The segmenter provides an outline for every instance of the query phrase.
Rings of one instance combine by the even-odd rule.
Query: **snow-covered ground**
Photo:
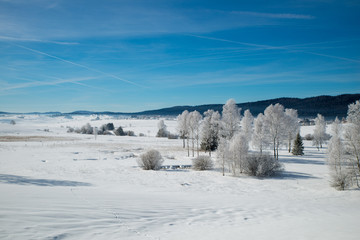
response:
[[[164,165],[191,164],[191,158],[186,157],[187,153],[182,147],[182,140],[172,140],[155,138],[158,120],[114,119],[108,116],[101,116],[99,120],[95,120],[95,116],[78,116],[71,119],[35,115],[15,116],[2,115],[0,119],[0,239],[208,239],[358,239],[360,234],[359,222],[360,210],[360,190],[351,190],[340,192],[330,187],[328,171],[325,161],[326,148],[319,151],[305,140],[305,157],[291,156],[284,148],[280,153],[280,159],[286,170],[281,176],[265,179],[259,179],[251,177],[232,177],[230,174],[224,177],[217,171],[170,170],[152,171],[144,171],[139,168],[136,161],[139,155],[152,148],[159,150],[165,159]],[[98,136],[96,140],[94,136],[71,133],[67,133],[67,127],[80,127],[88,122],[93,126],[100,127],[103,123],[113,122],[115,127],[122,126],[126,130],[133,130],[137,136],[142,132],[145,137]],[[176,133],[176,120],[164,120],[171,133]],[[312,133],[312,127],[302,127],[301,134]],[[10,120],[15,120],[16,125],[9,124]]]

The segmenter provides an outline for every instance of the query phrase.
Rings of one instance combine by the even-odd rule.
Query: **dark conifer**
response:
[[[304,148],[302,140],[300,134],[298,133],[295,140],[294,141],[294,145],[292,150],[292,154],[295,155],[304,155]]]

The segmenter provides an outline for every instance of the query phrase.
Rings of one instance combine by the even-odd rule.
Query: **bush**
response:
[[[337,173],[332,173],[331,176],[331,186],[337,189],[338,190],[342,191],[349,187],[351,184],[352,177],[349,171],[346,171],[335,174]]]
[[[305,135],[304,139],[310,141],[311,141],[315,138],[314,137],[312,134],[309,134]]]
[[[126,135],[125,132],[124,132],[122,127],[121,126],[119,127],[114,131],[115,135],[120,136],[125,136]]]
[[[11,120],[10,123],[11,125],[15,125],[17,123],[13,120]]]
[[[169,133],[167,137],[169,138],[167,139],[178,139],[179,138],[178,135]]]
[[[83,134],[93,134],[93,127],[91,127],[91,126],[88,122],[87,124],[81,127],[80,132]]]
[[[251,154],[246,157],[244,161],[244,172],[249,175],[251,176],[262,177],[272,176],[283,169],[281,164],[273,157],[268,154],[264,154],[256,153],[255,154]]]
[[[100,128],[101,131],[103,132],[107,131],[111,131],[114,130],[114,126],[113,123],[106,123],[108,124],[103,124]]]
[[[138,165],[145,170],[156,170],[160,169],[161,165],[162,165],[163,161],[161,154],[156,150],[149,150],[149,151],[141,155],[139,160],[138,161]]]
[[[198,156],[197,158],[193,159],[192,163],[193,163],[192,169],[193,168],[195,170],[201,171],[205,170],[209,170],[213,169],[214,164],[213,163],[212,159],[208,156]]]

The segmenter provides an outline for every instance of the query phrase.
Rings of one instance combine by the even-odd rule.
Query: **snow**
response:
[[[97,116],[77,116],[72,119],[37,115],[26,115],[22,117],[11,115],[2,115],[0,122],[0,239],[328,239],[358,239],[360,230],[358,226],[360,191],[353,189],[341,192],[330,187],[328,169],[325,163],[326,148],[319,151],[309,142],[305,140],[305,156],[293,156],[287,153],[285,148],[280,151],[280,160],[284,165],[285,171],[281,176],[265,179],[259,179],[245,176],[233,177],[229,174],[224,177],[218,170],[201,172],[185,169],[153,171],[144,171],[138,167],[136,161],[141,154],[152,148],[160,151],[165,160],[163,165],[178,165],[191,164],[191,158],[186,157],[187,153],[182,147],[182,140],[170,140],[156,137],[158,119],[145,120],[133,119],[115,119],[110,116],[100,116],[100,120],[91,121]],[[132,130],[137,135],[144,133],[145,137],[97,136],[67,133],[67,126],[80,127],[88,122],[93,126],[99,126],[112,121],[116,127],[121,126],[126,130]],[[170,133],[176,133],[176,120],[164,120]],[[305,135],[313,132],[313,126],[301,127],[301,135]],[[8,124],[13,119],[17,125]]]

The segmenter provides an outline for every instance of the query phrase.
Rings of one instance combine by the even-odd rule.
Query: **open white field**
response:
[[[267,179],[259,179],[251,177],[233,177],[229,174],[224,177],[216,170],[201,172],[190,170],[176,170],[144,171],[137,167],[137,159],[139,155],[152,148],[159,150],[164,157],[166,165],[183,164],[191,164],[191,158],[186,157],[186,152],[182,147],[182,141],[155,138],[158,120],[148,120],[114,119],[105,115],[99,120],[93,121],[95,116],[77,117],[70,119],[60,117],[54,118],[42,116],[27,115],[22,118],[15,116],[0,116],[0,239],[183,239],[358,239],[360,234],[359,222],[360,210],[360,190],[351,190],[340,192],[330,187],[328,171],[325,161],[326,148],[319,151],[305,140],[305,155],[301,157],[289,155],[284,148],[280,153],[280,159],[285,167],[285,172],[279,176]],[[96,140],[90,135],[67,133],[67,126],[80,127],[88,122],[96,127],[112,121],[116,127],[121,126],[126,130],[133,130],[138,136],[141,132],[147,136],[136,137],[98,136]],[[164,120],[170,132],[175,133],[176,121]],[[311,127],[301,127],[302,135],[312,131]],[[8,124],[12,119],[16,120],[16,125]]]

